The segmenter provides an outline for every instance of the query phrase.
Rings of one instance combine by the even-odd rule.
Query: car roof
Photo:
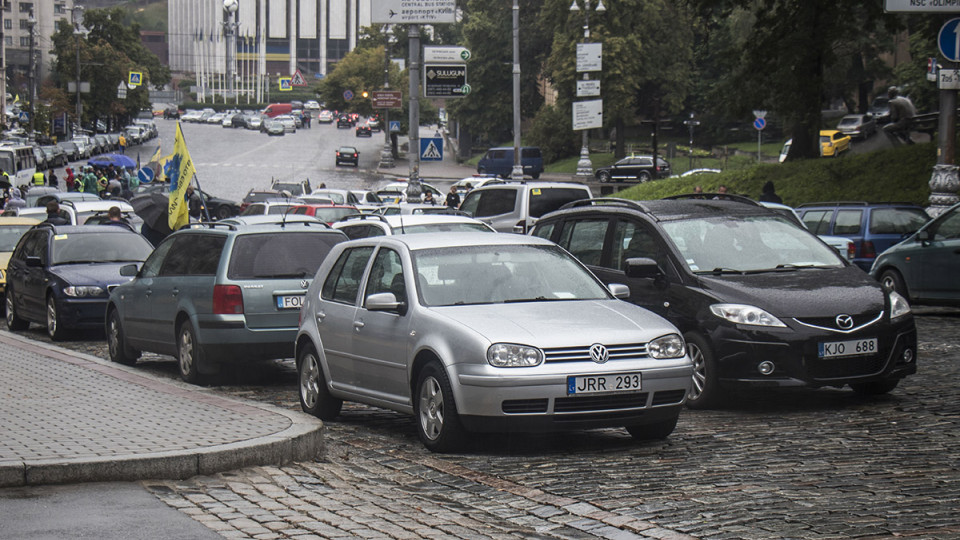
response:
[[[672,221],[693,218],[765,216],[777,215],[772,211],[751,200],[740,197],[733,199],[719,200],[711,198],[698,199],[700,198],[688,198],[635,201],[631,200],[612,198],[586,199],[565,205],[558,210],[548,214],[541,219],[559,215],[593,212],[616,214],[628,212],[646,215],[656,221]],[[703,197],[713,197],[713,194],[704,194]]]
[[[8,216],[0,216],[0,226],[17,225],[33,225],[37,224],[41,222],[40,220],[26,217]]]
[[[119,207],[121,211],[134,212],[133,208],[128,202],[120,200],[101,200],[97,201],[83,200],[65,200],[61,203],[72,207],[78,212],[105,211],[114,206]]]
[[[533,245],[554,246],[554,242],[534,236],[511,234],[492,234],[485,232],[435,232],[418,234],[382,236],[373,237],[351,241],[350,244],[355,245],[402,244],[412,251],[427,249],[442,248],[454,246],[459,247],[517,245]]]
[[[562,182],[540,181],[516,181],[508,179],[489,183],[474,189],[474,191],[481,190],[496,189],[506,187],[519,187],[524,186],[532,188],[582,188],[589,191],[588,185],[577,182]]]
[[[109,225],[53,225],[46,223],[41,223],[38,227],[45,228],[52,228],[57,235],[83,234],[104,234],[119,233],[140,235],[128,228]]]
[[[268,215],[235,216],[230,218],[218,221],[219,224],[244,226],[247,225],[260,225],[264,226],[305,222],[321,224],[322,221],[310,216],[299,214],[287,214],[286,216],[274,214]]]
[[[333,224],[334,227],[343,226],[367,222],[383,222],[392,228],[400,228],[403,226],[408,226],[425,225],[447,223],[478,223],[483,224],[483,222],[466,216],[451,215],[445,214],[418,214],[392,215],[386,216],[379,214],[356,214],[351,216],[348,216]]]

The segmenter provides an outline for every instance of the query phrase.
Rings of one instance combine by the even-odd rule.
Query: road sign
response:
[[[291,78],[291,86],[299,87],[303,87],[308,86],[300,70],[297,69]]]
[[[279,89],[281,91],[292,91],[291,79],[290,77],[278,77]]]
[[[591,97],[600,96],[600,80],[578,80],[576,88],[576,97]]]
[[[137,72],[131,71],[128,75],[128,84],[131,88],[142,85],[142,72]]]
[[[389,130],[391,133],[395,133],[400,132],[401,127],[401,123],[398,121],[390,121],[389,124]]]
[[[120,82],[118,85],[117,90],[117,97],[120,99],[125,99],[127,96],[127,86],[124,82]]]
[[[960,90],[960,70],[954,69],[940,69],[938,76],[938,89],[945,90]]]
[[[354,93],[350,90],[345,90],[342,95],[345,101],[350,101],[355,97]]]
[[[577,73],[588,72],[602,71],[602,44],[598,43],[578,43],[576,47],[576,69]]]
[[[766,122],[764,118],[760,117],[759,117],[754,120],[753,125],[756,130],[762,130],[766,127]]]
[[[382,109],[402,109],[402,91],[373,91],[371,95],[372,97],[371,103],[373,108]]]
[[[18,118],[21,123],[23,123],[29,121],[29,115],[27,111],[21,111],[19,114]]]
[[[884,9],[889,12],[915,12],[938,13],[960,12],[960,3],[950,0],[885,0],[885,4]]]
[[[455,23],[456,0],[377,0],[370,2],[371,12],[371,22],[389,24],[422,24]]]
[[[441,98],[451,98],[462,97],[471,91],[466,79],[467,70],[465,65],[447,64],[429,65],[425,64],[423,71],[424,97]]]
[[[423,61],[426,63],[461,63],[465,62],[471,58],[471,54],[469,50],[464,47],[456,46],[425,46],[423,50]]]
[[[602,100],[590,100],[588,101],[573,102],[573,130],[580,130],[602,128],[603,114]]]
[[[960,31],[958,31],[958,25],[960,25],[960,18],[952,18],[942,25],[938,35],[938,44],[941,54],[947,59],[954,62],[960,61]]]
[[[443,138],[420,138],[420,161],[442,161],[443,157]]]

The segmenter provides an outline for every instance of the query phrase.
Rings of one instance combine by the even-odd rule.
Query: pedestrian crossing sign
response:
[[[142,84],[142,72],[137,72],[131,71],[129,73],[128,84],[131,88],[139,86]]]
[[[300,87],[308,86],[300,70],[298,68],[291,78],[291,86]]]
[[[422,138],[420,141],[420,153],[421,161],[443,161],[443,138]]]
[[[279,91],[292,91],[291,77],[281,77],[278,79],[279,87]]]

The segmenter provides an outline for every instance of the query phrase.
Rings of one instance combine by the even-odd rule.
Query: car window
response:
[[[193,240],[189,235],[182,235],[175,238],[160,268],[159,276],[165,277],[176,276],[189,275],[190,257],[195,254],[191,248]]]
[[[624,270],[626,266],[626,260],[630,258],[648,258],[654,260],[662,269],[666,267],[666,254],[653,233],[641,224],[633,221],[625,220],[618,220],[615,226],[610,263],[616,270]]]
[[[159,245],[146,260],[141,269],[139,277],[148,278],[158,277],[165,258],[172,246],[176,238],[170,238]]]
[[[538,224],[532,234],[535,236],[546,239],[551,239],[556,225],[555,221],[547,224]]]
[[[826,210],[812,210],[803,214],[802,220],[808,230],[817,235],[828,234],[829,230],[830,220],[832,216],[832,211]]]
[[[589,192],[583,189],[569,188],[530,188],[529,216],[535,218],[539,218],[548,213],[558,209],[565,204],[573,201],[590,198]]]
[[[39,257],[45,266],[46,260],[47,234],[43,231],[34,231],[26,235],[20,247],[20,251],[15,254],[16,260],[24,260],[28,257]]]
[[[28,224],[23,225],[12,225],[0,227],[0,252],[13,252],[20,239],[32,226]]]
[[[563,247],[586,265],[596,266],[600,265],[604,241],[609,223],[609,219],[603,218],[595,219],[567,220],[562,227],[558,244]]]
[[[406,290],[401,260],[399,254],[391,249],[380,249],[375,258],[370,272],[364,297],[374,294],[386,292],[392,292],[398,301],[402,302],[406,301]]]
[[[842,236],[845,235],[853,235],[861,233],[861,223],[863,210],[839,210],[835,219],[833,234]]]
[[[541,152],[540,148],[521,148],[521,158],[541,158]]]
[[[313,277],[332,247],[345,239],[341,235],[313,231],[294,232],[287,231],[240,235],[234,240],[227,276],[231,280],[293,278]]]
[[[934,240],[944,240],[960,238],[960,212],[955,210],[930,227],[930,232],[934,234]]]
[[[493,216],[513,212],[516,205],[517,193],[517,189],[493,189],[475,192],[467,195],[467,197],[460,209],[477,218]]]
[[[347,250],[342,254],[327,277],[321,292],[321,299],[355,305],[363,274],[373,249],[372,247],[360,247]]]
[[[869,230],[871,234],[912,234],[921,228],[929,219],[926,213],[919,209],[895,208],[876,208],[871,212]]]

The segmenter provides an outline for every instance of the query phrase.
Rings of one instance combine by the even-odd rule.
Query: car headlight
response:
[[[5,272],[4,270],[0,270],[0,280],[4,280],[5,278]]]
[[[66,295],[72,297],[90,297],[103,295],[104,291],[102,287],[96,286],[66,286],[63,290]]]
[[[710,306],[711,312],[715,315],[728,321],[738,324],[773,327],[787,327],[779,319],[764,310],[753,306],[736,304],[715,304]]]
[[[542,363],[543,359],[543,354],[538,348],[521,345],[501,343],[497,343],[490,346],[487,351],[487,360],[490,365],[497,367],[529,367],[536,366]]]
[[[888,293],[889,297],[891,314],[889,318],[895,319],[911,313],[911,309],[907,300],[900,294],[894,291]]]
[[[650,357],[657,359],[661,359],[678,358],[683,357],[686,352],[684,341],[678,334],[671,334],[654,339],[647,344],[647,350]]]

